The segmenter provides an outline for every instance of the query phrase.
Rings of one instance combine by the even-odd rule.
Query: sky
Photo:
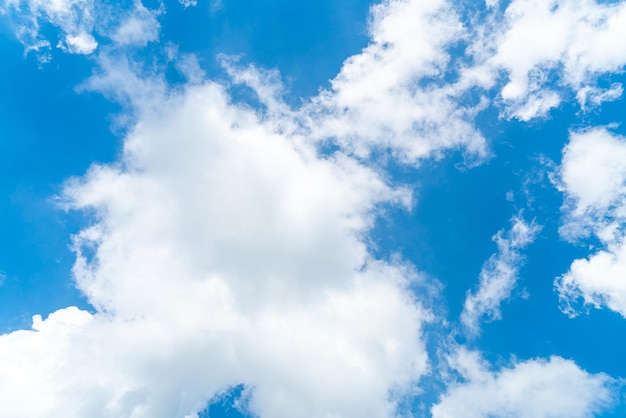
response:
[[[0,418],[309,418],[418,417],[447,418],[554,418],[621,417],[626,415],[626,171],[625,85],[626,81],[626,1],[610,0],[383,0],[323,0],[312,2],[241,0],[0,0],[0,307]]]

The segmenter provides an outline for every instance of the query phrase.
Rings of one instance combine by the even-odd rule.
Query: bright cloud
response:
[[[558,357],[552,357],[548,360],[529,360],[495,372],[490,371],[476,353],[461,350],[451,358],[451,365],[461,375],[463,382],[450,385],[447,393],[443,395],[439,403],[432,408],[432,418],[478,418],[501,417],[536,418],[584,418],[593,416],[615,402],[615,393],[612,387],[614,380],[603,374],[590,374],[579,368],[574,362]]]
[[[624,224],[626,220],[626,140],[622,137],[615,135],[603,128],[572,134],[569,143],[563,153],[559,186],[565,194],[566,202],[564,206],[565,222],[561,230],[562,234],[572,240],[592,234],[599,239],[604,248],[592,254],[586,259],[574,260],[568,273],[555,281],[567,313],[574,314],[576,310],[570,305],[581,298],[584,303],[597,307],[606,306],[626,317],[626,283],[624,279],[626,270],[626,253]]]
[[[501,230],[493,238],[497,245],[498,252],[492,255],[485,264],[480,274],[478,289],[474,292],[468,292],[461,317],[461,321],[471,334],[478,334],[480,321],[484,316],[488,319],[500,319],[500,305],[505,299],[509,298],[516,283],[523,258],[521,251],[535,239],[540,227],[533,223],[527,223],[518,215],[512,219],[512,228],[508,231]]]
[[[275,132],[273,122],[262,122],[254,111],[231,104],[220,84],[206,83],[158,100],[137,112],[141,116],[125,142],[123,159],[112,166],[94,166],[84,178],[70,181],[64,191],[68,208],[96,210],[98,222],[74,237],[78,259],[74,271],[77,283],[97,311],[96,315],[70,308],[54,313],[45,321],[35,318],[34,329],[2,336],[5,356],[21,351],[41,360],[20,364],[22,386],[13,384],[14,365],[0,371],[0,387],[8,395],[13,416],[77,417],[90,416],[183,417],[197,412],[219,391],[242,382],[253,389],[251,409],[262,416],[389,416],[393,414],[392,392],[412,384],[426,371],[427,358],[421,334],[422,323],[431,317],[411,296],[407,287],[418,277],[408,267],[372,260],[361,238],[371,225],[379,202],[410,202],[406,190],[389,188],[376,173],[339,153],[322,159],[305,138]],[[34,411],[22,409],[35,393],[49,400]],[[44,369],[49,381],[37,378]],[[100,353],[92,359],[84,358],[90,353]]]
[[[51,40],[42,33],[42,28],[50,24],[59,31],[56,46],[65,52],[75,54],[92,54],[102,42],[113,41],[117,48],[125,46],[143,46],[158,39],[159,25],[156,17],[162,10],[149,10],[139,1],[134,2],[130,10],[122,11],[120,7],[96,0],[6,0],[0,6],[0,12],[10,15],[18,38],[24,45],[26,55],[31,51],[37,52],[40,60],[46,61],[50,59]],[[99,42],[96,37],[104,38]]]
[[[94,0],[56,0],[52,1],[40,0],[6,0],[0,7],[2,11],[15,13],[17,17],[17,23],[16,34],[25,47],[27,52],[44,50],[50,48],[50,42],[41,35],[40,28],[41,24],[49,23],[59,28],[61,32],[58,46],[71,53],[88,54],[94,51],[98,44],[91,34],[94,28]]]
[[[45,51],[52,44],[40,31],[45,22],[59,30],[58,48],[69,53],[94,54],[95,74],[80,85],[79,91],[95,91],[123,105],[121,120],[127,129],[118,161],[92,165],[86,174],[66,181],[60,200],[66,209],[90,214],[92,222],[73,237],[75,282],[93,308],[93,313],[70,307],[33,319],[33,328],[0,335],[0,370],[1,410],[12,418],[81,418],[85,417],[188,418],[196,416],[213,397],[234,386],[245,384],[251,413],[264,417],[393,417],[403,395],[415,393],[430,370],[425,324],[446,322],[425,307],[428,296],[415,293],[416,286],[430,286],[409,261],[376,259],[371,251],[369,234],[384,207],[412,208],[412,188],[397,184],[377,158],[415,167],[459,150],[468,162],[483,162],[490,154],[487,141],[476,125],[477,115],[491,105],[522,121],[544,116],[570,93],[584,109],[621,97],[624,88],[617,82],[605,90],[597,85],[598,76],[623,71],[626,4],[575,0],[552,1],[514,0],[503,10],[498,1],[489,1],[487,16],[463,21],[464,12],[447,1],[390,0],[371,8],[370,43],[359,53],[347,58],[329,86],[296,108],[286,104],[279,72],[241,64],[236,57],[218,56],[228,78],[226,82],[209,81],[196,54],[179,52],[173,43],[163,48],[166,63],[141,62],[136,51],[162,38],[160,19],[166,9],[150,10],[137,0],[125,11],[113,4],[84,0],[32,1],[6,0],[2,10],[10,13],[26,50]],[[558,185],[566,195],[564,237],[595,235],[604,247],[586,259],[576,260],[556,285],[564,302],[582,297],[586,304],[604,305],[626,316],[626,247],[623,227],[626,216],[626,147],[624,140],[603,128],[573,133],[564,153]],[[448,359],[459,381],[445,380],[445,392],[431,409],[434,418],[523,417],[588,417],[613,403],[613,379],[604,374],[591,374],[561,357],[523,361],[494,372],[476,354],[435,343],[435,350]],[[482,319],[499,319],[501,303],[510,297],[523,261],[522,250],[534,240],[540,228],[520,215],[494,237],[498,250],[483,265],[477,288],[467,294],[460,320],[470,335],[477,335]],[[236,102],[228,88],[244,83],[256,93],[260,106]],[[174,88],[167,83],[163,66],[172,64],[187,81]],[[197,2],[179,0],[186,9]]]
[[[622,72],[626,61],[626,48],[620,40],[626,38],[626,3],[601,3],[591,0],[513,0],[506,8],[502,17],[494,14],[495,22],[493,28],[479,31],[483,35],[473,47],[478,57],[484,58],[483,72],[494,71],[490,82],[494,82],[502,70],[506,74],[507,82],[500,92],[506,109],[511,116],[526,120],[545,115],[550,109],[558,105],[569,92],[558,92],[563,87],[574,91],[583,107],[589,103],[614,100],[621,95],[621,87],[615,86],[606,92],[596,87],[597,78],[602,74]],[[467,73],[476,74],[476,68]]]
[[[443,151],[451,149],[464,149],[473,159],[485,157],[487,151],[484,139],[471,122],[480,108],[479,103],[469,106],[460,106],[459,102],[464,91],[442,82],[451,62],[446,48],[466,35],[456,13],[446,1],[438,0],[429,2],[409,1],[385,2],[373,8],[370,30],[372,41],[362,52],[347,59],[338,75],[331,82],[331,89],[324,91],[304,110],[309,123],[316,127],[314,134],[322,139],[333,138],[342,146],[360,156],[365,156],[374,150],[391,150],[398,159],[406,163],[416,163],[421,159],[441,156]]]

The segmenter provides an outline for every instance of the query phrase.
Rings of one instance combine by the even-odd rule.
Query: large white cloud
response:
[[[74,237],[78,260],[74,268],[77,283],[98,312],[91,314],[70,308],[53,313],[47,321],[35,320],[34,329],[0,336],[0,357],[21,358],[24,362],[1,362],[0,383],[4,407],[15,417],[82,417],[86,416],[181,417],[198,412],[217,391],[242,382],[253,389],[251,408],[262,416],[392,416],[394,393],[413,384],[426,370],[427,360],[420,327],[431,316],[413,298],[408,288],[417,277],[408,266],[380,262],[370,258],[363,240],[381,202],[408,204],[411,196],[403,189],[391,189],[377,173],[338,153],[321,158],[306,138],[276,133],[273,121],[262,121],[253,110],[233,105],[220,85],[205,83],[159,99],[138,111],[139,120],[125,140],[122,160],[110,166],[94,166],[85,177],[67,183],[64,199],[69,208],[93,210],[97,222]],[[36,397],[47,399],[31,409]],[[14,382],[19,367],[20,385]]]
[[[575,260],[566,274],[556,280],[556,285],[567,313],[573,314],[577,313],[572,304],[581,299],[586,304],[599,307],[604,305],[626,317],[626,247],[624,226],[626,222],[626,139],[603,128],[599,128],[571,134],[570,141],[563,151],[563,159],[559,174],[559,186],[565,194],[566,202],[564,206],[565,222],[560,232],[567,238],[572,240],[593,235],[599,240],[602,247],[587,258]]]
[[[552,357],[548,360],[530,360],[517,363],[512,368],[504,368],[498,371],[491,371],[475,352],[460,350],[451,359],[451,365],[461,378],[461,382],[451,384],[439,403],[431,409],[433,418],[485,418],[496,417],[535,418],[587,418],[595,415],[616,402],[613,379],[603,374],[590,374],[578,367],[574,362],[558,357]]]

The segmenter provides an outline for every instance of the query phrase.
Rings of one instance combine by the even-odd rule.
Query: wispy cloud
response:
[[[519,270],[523,262],[524,258],[521,252],[526,246],[533,242],[541,228],[533,222],[529,223],[524,220],[521,214],[511,219],[512,227],[507,231],[501,230],[493,238],[497,245],[499,251],[492,255],[484,265],[480,274],[478,289],[474,292],[468,292],[461,317],[461,322],[470,334],[478,334],[480,327],[480,322],[483,318],[487,320],[500,319],[500,306],[503,301],[509,298],[518,278]]]

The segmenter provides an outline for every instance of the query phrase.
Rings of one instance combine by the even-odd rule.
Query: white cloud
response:
[[[549,109],[558,105],[561,99],[548,89],[555,87],[565,87],[582,97],[589,88],[600,90],[595,85],[598,77],[604,73],[621,73],[626,62],[626,47],[621,40],[626,38],[626,3],[621,2],[599,3],[593,0],[514,0],[507,7],[502,18],[495,11],[492,21],[477,29],[477,40],[473,47],[476,56],[483,60],[479,67],[483,73],[492,73],[485,80],[485,86],[491,86],[503,71],[508,80],[501,92],[507,114],[525,120],[544,115]],[[606,98],[615,96],[619,90],[612,89]],[[604,93],[598,92],[594,97],[600,97]]]
[[[396,157],[406,163],[416,163],[425,158],[439,157],[447,149],[465,149],[473,158],[486,156],[486,146],[483,138],[473,125],[473,118],[480,106],[459,106],[464,91],[442,81],[451,61],[445,49],[466,35],[456,13],[446,1],[388,1],[373,7],[370,31],[372,41],[362,52],[347,59],[338,75],[331,82],[331,88],[320,93],[304,111],[309,124],[315,127],[314,135],[322,139],[333,138],[346,149],[360,156],[366,156],[373,150],[391,150]]]
[[[75,36],[67,36],[64,43],[60,42],[58,46],[63,49],[70,53],[86,54],[90,54],[97,48],[98,44],[92,35],[85,33],[81,33]]]
[[[302,416],[382,417],[394,415],[392,392],[412,384],[424,373],[428,364],[420,327],[431,315],[414,300],[407,288],[416,277],[409,268],[372,260],[362,239],[375,218],[378,203],[409,202],[406,190],[389,188],[378,174],[340,153],[322,159],[306,138],[276,132],[272,121],[262,121],[253,110],[231,104],[221,85],[205,83],[162,97],[160,87],[136,101],[138,120],[125,141],[123,159],[111,166],[94,166],[85,177],[68,183],[64,194],[69,208],[94,210],[97,222],[74,237],[78,259],[73,270],[79,287],[97,309],[96,315],[70,308],[56,312],[45,321],[35,318],[34,329],[0,336],[0,357],[23,359],[0,366],[0,387],[4,411],[11,411],[12,417],[184,417],[199,411],[212,396],[231,385],[244,383],[252,388],[251,408],[263,417]],[[114,78],[101,77],[96,85],[102,87],[109,81],[124,89]],[[124,63],[118,73],[129,71]]]
[[[0,10],[15,15],[16,33],[19,39],[24,45],[27,53],[33,51],[45,54],[45,50],[50,48],[50,42],[42,37],[40,33],[40,26],[44,23],[50,23],[60,29],[60,39],[58,43],[60,47],[71,53],[88,54],[94,51],[97,46],[97,42],[91,34],[94,28],[94,0],[5,0],[3,5],[0,5]]]
[[[158,40],[160,28],[157,17],[163,10],[149,10],[139,1],[134,1],[128,10],[124,10],[121,5],[113,5],[96,0],[5,0],[0,7],[0,11],[9,14],[17,36],[24,45],[26,54],[34,50],[42,61],[51,59],[50,50],[52,43],[41,34],[41,27],[50,24],[59,30],[57,47],[67,53],[87,55],[93,53],[99,45],[96,35],[103,41],[113,41],[118,49],[125,46],[144,46],[149,42]]]
[[[594,416],[616,402],[613,379],[603,374],[590,374],[578,367],[574,362],[558,357],[552,357],[548,360],[529,360],[495,372],[490,371],[476,353],[460,350],[451,360],[452,367],[462,376],[462,382],[454,383],[449,386],[448,390],[431,410],[433,418],[479,418],[502,417],[531,418],[585,418]]]
[[[563,151],[563,158],[560,174],[560,187],[566,194],[566,208],[576,220],[590,217],[603,218],[610,215],[617,210],[626,192],[626,140],[618,135],[614,135],[604,128],[598,128],[570,134],[570,141]]]
[[[576,313],[573,303],[581,299],[585,304],[597,307],[606,306],[626,317],[626,235],[623,226],[626,222],[626,139],[614,134],[603,128],[598,128],[583,132],[571,134],[570,141],[563,151],[563,159],[559,174],[558,186],[565,194],[566,202],[563,208],[566,223],[561,228],[561,234],[571,240],[592,234],[598,238],[603,248],[584,259],[575,260],[566,274],[556,280],[555,284],[559,292],[566,312],[572,315]]]
[[[159,37],[160,25],[157,19],[157,15],[162,11],[158,10],[150,10],[143,6],[140,2],[136,2],[133,9],[131,11],[124,13],[117,26],[109,35],[114,42],[121,46],[135,46],[142,47],[146,45],[150,42],[157,41]]]
[[[460,149],[479,159],[487,155],[485,140],[473,125],[474,115],[487,104],[479,98],[468,106],[466,96],[475,85],[489,85],[489,74],[480,76],[481,65],[466,70],[477,77],[446,84],[446,75],[455,65],[444,50],[469,36],[448,2],[394,0],[373,8],[370,46],[346,61],[331,86],[297,110],[283,103],[278,74],[223,61],[233,82],[251,85],[266,108],[257,111],[233,103],[222,85],[207,81],[193,56],[177,57],[176,64],[192,83],[172,92],[159,74],[147,74],[124,53],[159,38],[158,14],[135,2],[132,11],[118,11],[102,21],[97,33],[114,42],[96,57],[101,71],[82,85],[126,104],[129,130],[119,162],[93,166],[85,176],[68,182],[63,195],[68,208],[94,213],[93,225],[74,236],[77,259],[73,270],[78,286],[97,310],[93,314],[70,307],[33,321],[33,329],[0,335],[0,357],[16,360],[0,363],[0,392],[7,397],[2,409],[13,417],[189,417],[200,411],[214,394],[242,382],[252,389],[251,408],[262,417],[300,416],[383,417],[394,415],[394,394],[414,385],[429,366],[421,326],[432,317],[407,289],[418,277],[409,266],[372,259],[365,242],[381,204],[410,205],[410,192],[389,186],[383,175],[359,162],[373,151],[389,151],[402,162],[416,164],[426,158],[440,158],[447,150]],[[568,403],[564,401],[533,411],[592,411],[604,398],[605,376],[590,376],[570,362],[556,358],[546,362],[528,362],[497,374],[479,369],[472,385],[453,388],[433,410],[442,415],[472,388],[489,393],[501,382],[511,388],[528,370],[541,372],[520,384],[527,389],[546,381],[556,400],[563,400],[553,375],[570,377],[564,389],[593,391]],[[506,237],[497,237],[500,252],[485,267],[478,293],[467,298],[466,317],[497,316],[499,304],[514,284],[518,250],[531,242],[535,227],[518,220]],[[70,52],[94,50],[93,22],[84,30],[70,33],[62,21],[50,21],[74,37],[60,44]],[[527,398],[504,391],[504,401],[492,400],[475,411],[512,411]],[[536,102],[520,99],[522,119],[550,109],[534,89]],[[330,155],[319,155],[317,147],[324,140],[335,140],[342,148]],[[508,64],[495,58],[496,65],[506,69]]]
[[[523,260],[523,255],[519,252],[536,239],[535,238],[541,227],[533,223],[526,223],[520,214],[511,220],[512,226],[509,231],[500,230],[493,238],[497,245],[499,251],[492,255],[482,268],[478,288],[474,293],[468,292],[461,317],[461,322],[471,334],[478,334],[480,320],[484,317],[491,320],[500,318],[500,305],[504,300],[509,298],[516,283],[519,270]]]
[[[185,8],[192,7],[197,5],[197,0],[179,0],[179,3]]]
[[[621,83],[612,83],[609,89],[602,89],[595,87],[586,86],[579,90],[576,96],[582,109],[586,110],[590,104],[592,107],[597,106],[604,102],[608,102],[617,100],[623,95],[623,87]]]

